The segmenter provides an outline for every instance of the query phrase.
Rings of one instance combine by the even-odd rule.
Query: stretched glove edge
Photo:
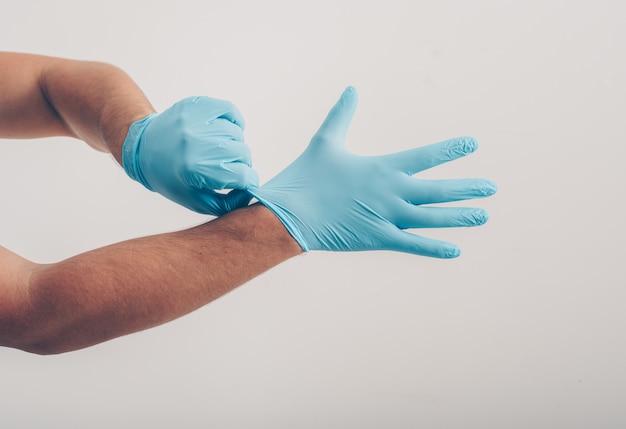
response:
[[[290,234],[302,249],[305,253],[311,250],[301,233],[296,224],[292,219],[295,215],[282,207],[270,201],[263,197],[261,188],[245,191],[254,197],[263,205],[273,212],[282,223]]]
[[[152,187],[147,182],[141,171],[139,164],[139,158],[138,154],[140,147],[142,137],[147,127],[158,114],[157,113],[153,113],[143,118],[132,123],[122,146],[122,166],[129,177],[134,180],[140,183],[149,190],[153,191]]]

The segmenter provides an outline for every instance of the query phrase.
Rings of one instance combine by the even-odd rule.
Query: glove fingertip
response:
[[[239,162],[234,162],[224,166],[225,170],[227,168],[232,174],[232,180],[228,184],[227,188],[231,188],[244,190],[252,188],[259,188],[259,177],[257,172],[253,168],[246,164]]]
[[[394,243],[389,250],[400,251],[417,255],[445,259],[450,259],[455,258],[461,255],[461,249],[456,245],[452,243],[427,238],[404,231],[398,231],[394,237]]]
[[[468,154],[472,153],[476,151],[478,147],[478,141],[474,137],[468,136],[464,136],[456,139],[457,143],[459,149],[462,154]]]
[[[445,250],[443,257],[448,259],[455,258],[459,257],[461,254],[461,250],[459,247],[455,246],[449,248]]]
[[[226,108],[224,112],[219,117],[226,119],[239,127],[243,131],[245,128],[245,122],[244,118],[242,114],[235,104],[229,101],[226,101]]]

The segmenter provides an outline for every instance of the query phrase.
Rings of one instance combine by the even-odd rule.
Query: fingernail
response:
[[[474,221],[475,226],[476,225],[481,225],[485,223],[486,223],[489,218],[489,215],[487,211],[480,209],[476,209],[472,211],[471,215]]]
[[[462,137],[458,139],[458,144],[461,149],[465,154],[474,152],[477,148],[478,144],[477,140],[472,137]]]
[[[344,91],[342,94],[341,98],[345,100],[346,99],[351,99],[356,97],[357,96],[357,92],[355,88],[352,86],[348,86]]]
[[[478,183],[477,188],[478,194],[482,196],[488,196],[492,195],[496,193],[498,188],[496,184],[493,182],[486,180],[485,180]]]
[[[456,247],[452,247],[447,250],[445,256],[448,258],[455,258],[459,256],[460,256],[461,252],[460,248]]]

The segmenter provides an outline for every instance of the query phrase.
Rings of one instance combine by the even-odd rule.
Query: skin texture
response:
[[[110,152],[121,166],[121,148],[130,124],[155,111],[145,95],[126,73],[116,67],[106,63],[79,61],[35,55],[0,52],[0,138],[34,138],[52,136],[67,136],[82,140],[98,151]]]
[[[54,264],[36,264],[0,246],[0,345],[40,354],[55,354],[79,349],[168,322],[208,303],[274,266],[303,251],[276,217],[265,206],[255,205],[240,209],[200,226],[186,230],[131,240],[91,251]],[[121,70],[109,64],[77,61],[34,55],[0,52],[0,138],[33,138],[51,136],[67,136],[82,140],[97,150],[110,153],[121,163],[121,147],[130,124],[155,111],[139,87]]]
[[[186,230],[135,239],[94,250],[54,264],[44,265],[34,263],[0,247],[0,344],[40,354],[59,353],[79,349],[117,337],[160,325],[190,312],[214,300],[270,268],[302,252],[278,219],[265,206],[256,205],[234,211],[211,222]]]
[[[435,241],[402,230],[411,228],[475,226],[483,224],[489,215],[481,209],[433,207],[427,205],[489,196],[496,191],[495,183],[482,179],[426,181],[413,178],[413,174],[475,151],[476,143],[472,138],[459,138],[395,154],[366,158],[347,152],[342,144],[356,106],[356,90],[348,87],[302,155],[275,178],[255,190],[237,191],[247,198],[254,194],[263,205],[247,206],[201,226],[192,229],[133,240],[102,248],[50,265],[39,265],[3,249],[0,254],[0,344],[42,354],[67,352],[161,324],[201,307],[268,269],[308,249],[333,251],[390,250],[443,258],[457,257],[460,252],[456,245]],[[131,123],[155,111],[142,92],[124,72],[108,64],[0,52],[0,137],[27,138],[60,135],[82,139],[95,149],[110,153],[120,162],[122,145]]]

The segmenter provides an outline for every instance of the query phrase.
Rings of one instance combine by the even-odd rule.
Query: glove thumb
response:
[[[358,98],[358,93],[354,87],[350,86],[345,89],[340,98],[330,111],[315,136],[313,140],[323,144],[331,143],[336,144],[343,145],[353,116],[356,109]]]
[[[242,190],[234,189],[224,196],[224,200],[222,201],[223,213],[229,212],[231,211],[248,205],[253,196],[246,191]]]

